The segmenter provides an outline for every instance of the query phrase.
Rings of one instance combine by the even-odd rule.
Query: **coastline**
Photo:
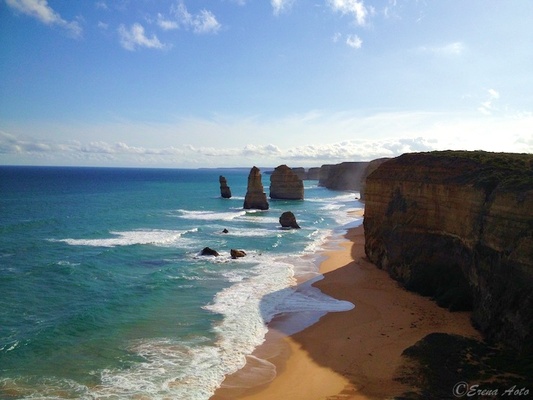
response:
[[[319,321],[305,329],[289,336],[285,334],[287,321],[284,315],[275,318],[269,325],[269,330],[264,343],[255,350],[244,368],[226,379],[211,400],[239,399],[244,400],[263,400],[290,398],[295,400],[346,399],[387,399],[404,393],[412,389],[394,379],[403,360],[401,355],[403,351],[431,333],[440,332],[480,339],[480,334],[471,326],[469,312],[451,312],[438,306],[430,299],[405,290],[385,272],[366,260],[364,250],[364,231],[362,225],[348,231],[337,249],[325,253],[326,259],[320,264],[320,271],[325,278],[312,284],[330,297],[355,303],[355,308],[349,311],[331,312],[323,316]],[[263,373],[265,363],[270,364],[270,375]],[[258,368],[257,360],[262,360],[263,366]]]

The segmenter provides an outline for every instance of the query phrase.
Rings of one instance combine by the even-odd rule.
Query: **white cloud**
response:
[[[110,8],[107,5],[105,1],[97,1],[95,4],[95,7],[98,9],[107,10]]]
[[[429,53],[438,56],[450,57],[451,56],[460,56],[466,51],[466,47],[464,43],[460,42],[454,42],[446,44],[439,46],[422,46],[418,48],[418,51],[424,53]]]
[[[29,123],[23,126],[3,126],[0,132],[0,164],[111,165],[138,166],[146,165],[184,167],[219,166],[247,166],[255,164],[274,166],[284,162],[306,166],[316,166],[344,161],[361,161],[384,157],[392,157],[408,152],[452,149],[518,152],[533,152],[533,113],[521,113],[492,115],[415,112],[376,113],[368,114],[353,112],[327,114],[319,110],[272,120],[265,120],[258,117],[249,118],[221,116],[208,120],[180,120],[170,124],[153,124],[123,121],[111,124],[68,126]],[[35,132],[43,137],[32,137],[26,132]],[[43,139],[44,137],[67,138],[62,140]],[[77,140],[70,140],[73,131]]]
[[[282,13],[283,12],[288,11],[292,6],[294,2],[294,0],[271,0],[271,5],[273,8],[274,15],[278,15]]]
[[[499,92],[493,89],[488,89],[486,99],[481,104],[479,108],[478,106],[478,111],[486,115],[489,115],[493,113],[496,109],[494,105],[495,101],[499,99],[501,97],[500,96]]]
[[[346,44],[351,47],[355,49],[360,49],[362,46],[362,41],[357,35],[353,34],[352,35],[348,35],[346,40]]]
[[[186,29],[192,29],[196,33],[203,34],[212,33],[216,33],[220,30],[221,26],[212,12],[204,9],[196,14],[190,14],[184,3],[181,0],[177,5],[173,6],[171,12],[175,15],[178,24]]]
[[[164,30],[172,30],[180,28],[178,22],[174,20],[166,19],[163,15],[159,13],[158,15],[157,22],[158,26]]]
[[[128,50],[133,51],[138,47],[142,47],[151,48],[161,49],[165,48],[165,47],[154,34],[149,38],[145,35],[145,31],[143,26],[139,23],[135,23],[128,29],[122,24],[119,26],[118,31],[120,38],[120,42],[123,47]]]
[[[350,15],[354,17],[356,24],[362,26],[366,25],[368,16],[370,12],[361,0],[327,0],[328,5],[336,12],[339,12],[344,15]]]
[[[32,17],[47,25],[55,25],[64,28],[74,37],[79,37],[82,33],[82,29],[80,25],[77,21],[67,21],[64,19],[49,6],[47,0],[6,0],[7,5],[15,10]]]

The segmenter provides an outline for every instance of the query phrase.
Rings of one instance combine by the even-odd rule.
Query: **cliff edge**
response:
[[[471,309],[473,322],[490,340],[504,343],[527,353],[533,352],[533,154],[444,151],[438,152],[405,154],[385,162],[367,177],[365,191],[365,251],[369,259],[409,289],[435,298],[439,305],[458,310]]]

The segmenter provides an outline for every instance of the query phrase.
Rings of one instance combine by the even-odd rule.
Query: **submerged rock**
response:
[[[297,222],[295,216],[292,212],[288,211],[286,212],[285,212],[280,216],[279,221],[281,225],[283,228],[287,228],[300,229],[300,227]]]
[[[261,178],[261,174],[259,168],[254,166],[251,170],[248,179],[247,193],[246,194],[243,207],[245,209],[252,209],[267,210],[269,209],[269,205],[263,186]]]

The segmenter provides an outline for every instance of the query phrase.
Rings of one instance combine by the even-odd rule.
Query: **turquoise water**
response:
[[[347,212],[362,207],[353,193],[331,191],[317,186],[317,181],[305,181],[305,201],[271,201],[269,211],[242,210],[249,170],[190,170],[23,167],[0,167],[0,398],[35,398],[54,399],[79,398],[208,399],[226,376],[242,367],[248,354],[263,341],[267,323],[274,315],[285,312],[337,311],[353,306],[309,290],[294,290],[296,281],[317,276],[318,257],[328,237],[341,235],[349,225],[358,224]],[[302,230],[281,230],[277,219],[287,209],[295,213]],[[218,176],[225,175],[234,196],[230,199],[220,199]],[[198,256],[206,245],[222,254],[218,258]],[[232,260],[229,254],[231,248],[246,250],[246,258]],[[268,195],[269,176],[263,173],[263,184]]]

